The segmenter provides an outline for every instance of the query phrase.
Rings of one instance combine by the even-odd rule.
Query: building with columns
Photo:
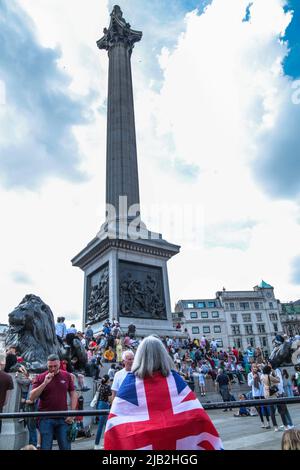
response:
[[[283,330],[287,335],[291,336],[300,335],[300,300],[294,301],[296,302],[281,303],[281,316],[280,314]]]
[[[229,346],[235,346],[240,349],[244,350],[248,346],[261,347],[264,352],[269,354],[273,348],[272,342],[277,332],[282,334],[283,330],[280,319],[280,302],[275,297],[274,292],[274,288],[263,280],[259,285],[255,286],[252,291],[229,291],[225,290],[217,292],[216,296],[220,301],[223,306],[226,320],[228,340]]]
[[[182,326],[182,331],[186,331],[190,339],[198,338],[199,339],[204,335],[208,340],[215,339],[218,343],[220,349],[227,349],[229,345],[228,338],[226,320],[223,307],[219,299],[215,298],[211,299],[199,299],[179,300],[176,304],[173,315],[174,327],[179,321]]]
[[[280,301],[275,298],[274,292],[274,288],[263,280],[259,285],[255,286],[253,290],[233,291],[227,291],[224,287],[222,291],[218,291],[214,299],[197,299],[181,300],[176,303],[175,310],[175,314],[183,313],[182,322],[182,328],[186,329],[191,339],[198,338],[205,334],[207,339],[215,338],[223,349],[230,347],[235,346],[239,349],[244,350],[250,345],[254,347],[261,347],[264,352],[269,354],[273,348],[272,342],[277,332],[282,334],[283,330],[280,312],[281,312]]]

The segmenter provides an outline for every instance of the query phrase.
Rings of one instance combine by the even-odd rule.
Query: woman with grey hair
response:
[[[155,336],[148,336],[139,344],[131,371],[127,375],[118,391],[113,403],[106,427],[104,446],[104,450],[222,450],[222,444],[217,431],[195,395],[176,371],[172,360],[160,339]]]
[[[159,338],[153,335],[149,336],[143,340],[137,350],[134,361],[132,367],[131,372],[141,379],[143,379],[148,376],[153,376],[153,373],[159,371],[163,377],[167,377],[170,373],[173,368],[175,371],[175,366],[172,360],[163,344]]]

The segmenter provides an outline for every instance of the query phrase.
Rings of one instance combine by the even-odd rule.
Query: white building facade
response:
[[[272,342],[277,332],[282,334],[283,330],[280,318],[280,301],[275,298],[273,287],[263,281],[259,285],[254,287],[252,291],[228,291],[224,289],[216,293],[216,297],[212,299],[180,300],[175,307],[175,313],[182,312],[182,328],[186,329],[191,339],[200,338],[204,334],[208,340],[214,339],[218,341],[219,345],[219,350],[234,346],[243,351],[249,346],[256,347],[260,347],[268,356],[273,348]]]
[[[236,346],[238,349],[245,350],[249,345],[253,347],[260,347],[265,353],[270,354],[273,348],[272,342],[277,333],[282,333],[283,329],[280,318],[280,301],[275,298],[273,287],[263,281],[260,285],[254,287],[252,291],[224,291],[217,292],[216,296],[224,309],[227,328],[228,342],[229,346]]]
[[[203,335],[209,340],[215,339],[218,342],[219,350],[228,348],[228,339],[226,323],[224,311],[219,299],[215,298],[213,299],[206,299],[182,300],[178,301],[175,307],[175,316],[181,319],[182,326],[182,330],[185,330],[191,340],[196,339],[200,340]]]

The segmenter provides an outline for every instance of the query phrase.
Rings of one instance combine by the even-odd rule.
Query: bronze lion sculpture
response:
[[[269,357],[269,360],[273,368],[277,368],[278,367],[291,365],[298,366],[300,365],[300,340],[286,341],[285,342],[284,338],[278,335],[277,337],[278,339],[274,341],[274,347]]]
[[[6,338],[6,346],[16,346],[20,354],[29,370],[38,372],[47,369],[47,357],[51,354],[58,354],[61,359],[65,359],[69,361],[73,358],[77,356],[79,368],[84,368],[87,360],[86,352],[80,341],[75,337],[71,344],[64,346],[58,342],[55,331],[54,317],[50,307],[43,302],[41,298],[32,294],[25,296],[18,306],[9,314],[9,327],[8,334]]]

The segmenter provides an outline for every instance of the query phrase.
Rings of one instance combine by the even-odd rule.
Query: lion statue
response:
[[[32,294],[25,296],[18,306],[9,314],[9,327],[8,334],[6,338],[6,346],[15,346],[19,351],[21,356],[24,360],[28,369],[37,372],[47,369],[47,357],[51,354],[57,354],[61,359],[65,359],[69,361],[76,356],[80,367],[84,369],[86,362],[86,352],[77,337],[68,345],[63,345],[58,342],[55,330],[54,316],[49,306],[44,303],[41,298]]]
[[[269,360],[273,368],[277,368],[278,367],[291,365],[298,366],[300,365],[300,340],[298,339],[291,341],[286,341],[285,338],[280,335],[277,335],[274,341],[274,348],[270,355]]]

